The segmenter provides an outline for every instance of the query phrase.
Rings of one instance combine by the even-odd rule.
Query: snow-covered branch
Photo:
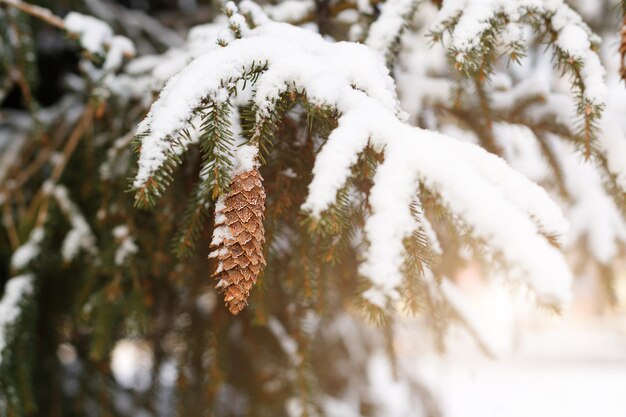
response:
[[[26,297],[33,293],[34,288],[33,284],[34,278],[32,275],[26,274],[24,275],[16,276],[9,279],[5,285],[3,298],[0,301],[0,364],[2,361],[2,355],[5,348],[10,341],[7,338],[7,331],[12,324],[18,319],[21,313],[21,305]]]
[[[520,43],[522,36],[521,24],[530,24],[554,46],[557,65],[570,74],[576,95],[577,112],[582,121],[579,133],[586,149],[586,157],[590,156],[592,140],[596,139],[597,123],[606,104],[607,88],[604,81],[605,71],[596,52],[601,39],[594,34],[577,13],[561,0],[548,1],[530,0],[505,1],[499,0],[446,0],[431,27],[433,39],[443,41],[455,61],[458,68],[468,74],[475,74],[480,78],[486,77],[495,57],[494,51],[500,39],[512,53],[511,59],[516,60],[519,55],[524,52]]]
[[[87,221],[78,208],[69,198],[67,189],[63,186],[57,185],[52,188],[51,192],[71,226],[70,230],[67,234],[61,246],[61,253],[65,261],[71,261],[76,257],[81,249],[92,255],[96,253],[96,239]]]
[[[141,197],[150,186],[158,196],[165,186],[154,179],[167,164],[178,134],[188,128],[199,109],[208,101],[223,102],[241,86],[243,79],[256,85],[252,101],[256,110],[256,125],[260,125],[272,114],[276,101],[286,92],[305,92],[307,101],[315,107],[335,109],[340,115],[337,128],[332,131],[317,158],[304,210],[317,218],[334,203],[338,192],[348,179],[360,153],[369,147],[384,155],[384,161],[377,170],[369,198],[371,213],[364,226],[369,247],[360,271],[371,280],[372,287],[365,295],[373,303],[383,306],[388,298],[396,298],[401,281],[405,250],[402,242],[419,226],[409,209],[420,183],[440,197],[444,205],[470,228],[474,237],[485,241],[504,257],[537,293],[544,303],[557,304],[567,300],[570,274],[563,258],[544,236],[559,236],[566,231],[567,225],[559,210],[543,190],[506,166],[502,160],[475,146],[461,143],[444,135],[409,126],[404,122],[405,116],[399,107],[394,84],[380,55],[360,44],[328,42],[318,35],[290,25],[272,22],[255,9],[258,25],[243,38],[234,40],[225,47],[202,54],[170,80],[140,126],[141,148],[139,168],[133,185]]]

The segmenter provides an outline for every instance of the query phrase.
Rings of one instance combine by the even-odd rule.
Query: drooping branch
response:
[[[160,173],[174,168],[167,163],[172,143],[171,138],[185,130],[205,100],[225,100],[246,82],[254,84],[253,101],[256,115],[252,130],[258,132],[276,110],[275,105],[286,91],[305,98],[311,108],[332,110],[337,116],[337,127],[332,129],[316,160],[308,195],[302,209],[317,219],[335,203],[339,191],[351,175],[351,168],[368,145],[385,159],[376,170],[368,199],[371,209],[364,227],[368,250],[359,271],[371,280],[372,287],[364,294],[372,303],[382,306],[398,296],[397,289],[401,282],[405,252],[404,241],[417,227],[410,208],[420,184],[439,195],[448,209],[469,225],[474,237],[486,241],[509,262],[524,271],[520,274],[546,304],[558,304],[566,299],[570,276],[563,258],[544,236],[557,236],[563,233],[566,223],[558,209],[541,189],[510,169],[496,157],[472,145],[460,143],[443,135],[409,126],[398,106],[394,84],[380,55],[358,44],[326,42],[319,36],[291,26],[272,22],[262,15],[258,26],[248,31],[247,35],[199,57],[169,81],[140,127],[141,141],[138,173],[133,184],[140,199],[151,189],[162,193],[169,182]],[[490,198],[487,206],[475,199],[476,191]]]

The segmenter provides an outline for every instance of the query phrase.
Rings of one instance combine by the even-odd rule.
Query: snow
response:
[[[113,36],[109,43],[109,47],[103,67],[106,71],[113,71],[117,70],[121,67],[124,56],[134,56],[136,52],[133,43],[128,38],[121,36]]]
[[[491,27],[491,20],[502,13],[508,17],[509,23],[502,38],[505,42],[516,41],[512,37],[520,33],[514,24],[521,23],[530,14],[544,16],[558,36],[555,43],[556,49],[582,63],[581,79],[584,98],[592,105],[599,106],[605,104],[608,91],[604,80],[605,72],[597,54],[591,50],[592,44],[600,44],[600,38],[594,35],[578,14],[561,0],[542,1],[538,0],[520,0],[516,1],[494,0],[447,0],[431,27],[433,32],[443,34],[455,18],[459,20],[453,25],[451,36],[443,38],[447,46],[456,53],[461,63],[465,62],[464,56],[474,51],[482,51],[483,45],[481,39],[486,30]]]
[[[405,35],[401,50],[396,72],[397,85],[403,108],[412,115],[414,119],[424,115],[423,108],[431,104],[440,104],[447,105],[451,104],[451,94],[453,83],[448,76],[448,64],[445,51],[441,44],[430,45],[427,36],[428,27],[425,23],[433,19],[437,12],[434,6],[427,4],[422,4],[417,15],[422,21],[423,25],[421,30],[415,33],[410,32]]]
[[[527,126],[494,122],[493,133],[507,163],[533,181],[542,184],[557,200],[571,223],[570,231],[561,238],[567,249],[582,247],[599,263],[608,264],[618,258],[623,245],[623,221],[615,204],[603,185],[603,177],[607,173],[624,189],[625,152],[623,101],[625,97],[623,83],[617,78],[619,62],[617,50],[618,40],[607,38],[603,44],[603,62],[608,70],[607,84],[610,88],[605,108],[599,121],[594,150],[607,161],[607,170],[599,164],[580,163],[580,157],[571,147],[552,149],[557,157],[557,164],[562,165],[559,156],[562,151],[566,160],[573,159],[575,163],[566,163],[568,169],[564,176],[572,175],[573,179],[564,178],[569,200],[565,201],[553,184],[561,179],[555,177],[546,160],[546,151],[539,146],[541,142]],[[488,86],[491,108],[506,112],[516,104],[534,96],[544,97],[544,102],[531,105],[522,118],[536,124],[553,114],[554,121],[565,126],[576,126],[576,107],[572,99],[571,86],[553,70],[553,54],[532,49],[521,64],[509,67],[497,66]],[[452,128],[451,121],[433,113],[430,106],[440,103],[449,108],[454,105],[444,86],[450,79],[439,62],[442,55],[440,51],[423,49],[424,42],[417,36],[409,38],[403,48],[398,77],[403,104],[415,118],[418,114],[426,126],[438,129],[456,138],[465,139],[471,136],[464,126]],[[568,12],[555,17],[555,25],[561,29],[573,25],[579,29],[578,34],[587,33],[586,25]],[[579,54],[586,54],[588,49],[581,48],[576,52],[575,43],[561,45]],[[598,40],[591,34],[585,40],[584,47]],[[562,137],[547,141],[548,148],[553,148],[552,143],[565,140]],[[605,72],[603,68],[591,71],[601,75]],[[554,4],[546,3],[545,7],[552,11]],[[468,141],[479,143],[475,136]],[[591,60],[599,58],[593,52]],[[426,21],[433,15],[426,14]],[[438,73],[442,78],[435,78]]]
[[[600,151],[606,158],[609,172],[614,175],[619,186],[624,190],[626,190],[626,154],[626,135],[616,119],[619,115],[612,113],[610,106],[603,114],[600,124],[600,131],[596,142]]]
[[[606,192],[602,184],[602,179],[596,169],[591,162],[581,161],[570,145],[560,142],[556,139],[552,143],[556,148],[565,179],[565,186],[573,198],[572,204],[567,210],[567,214],[571,221],[573,227],[568,238],[568,244],[573,245],[584,238],[591,253],[600,263],[608,264],[618,253],[618,245],[626,243],[626,224],[620,211],[613,200]]]
[[[623,417],[623,387],[626,383],[626,358],[624,354],[626,343],[623,325],[618,324],[619,317],[610,317],[576,320],[571,318],[547,325],[547,320],[537,323],[528,319],[509,324],[516,326],[515,333],[510,327],[511,336],[519,338],[515,352],[497,360],[488,360],[458,336],[450,339],[451,345],[456,347],[445,355],[438,355],[433,352],[423,352],[419,357],[411,356],[410,351],[404,352],[403,366],[421,377],[441,406],[443,415],[450,417],[527,417],[586,417],[590,416]],[[423,337],[423,333],[407,327],[407,334],[403,336],[404,342]]]
[[[86,15],[75,12],[69,12],[64,20],[65,26],[67,31],[77,34],[80,38],[80,44],[88,51],[95,54],[101,55],[105,55],[105,47],[111,40],[114,34],[112,29],[106,23],[99,19]]]
[[[426,238],[429,245],[429,247],[433,254],[438,255],[442,255],[443,251],[437,235],[432,225],[423,213],[423,210],[419,204],[416,205],[420,206],[418,210],[416,210],[415,217],[419,224],[420,229]]]
[[[242,70],[249,67],[252,62],[271,62],[273,71],[263,74],[257,85],[255,104],[262,109],[267,109],[286,87],[287,81],[294,81],[297,87],[305,88],[315,103],[332,105],[339,100],[340,85],[351,83],[378,98],[388,107],[397,107],[397,100],[392,81],[382,60],[365,47],[357,44],[338,43],[329,48],[320,36],[285,24],[270,23],[251,30],[253,36],[232,42],[229,47],[212,50],[195,59],[182,71],[170,79],[162,91],[158,101],[154,103],[149,114],[139,126],[139,133],[149,132],[143,140],[138,172],[134,182],[135,189],[141,187],[163,164],[171,144],[169,139],[188,124],[198,103],[207,96],[215,97],[221,89],[221,81],[227,79],[233,80],[242,76]],[[208,66],[212,69],[210,73],[205,70]]]
[[[230,229],[225,223],[226,218],[224,214],[226,195],[220,195],[215,204],[215,219],[214,221],[217,226],[214,228],[210,246],[216,248],[209,253],[208,258],[217,258],[224,253],[226,249],[219,246],[224,242],[233,239]],[[219,273],[223,271],[223,262],[219,261],[216,269],[216,273]],[[227,283],[222,279],[216,284],[216,288],[220,288]]]
[[[269,329],[277,340],[285,354],[289,359],[293,366],[300,364],[302,360],[298,352],[298,344],[288,333],[280,321],[274,316],[269,316],[267,324]]]
[[[287,0],[274,5],[267,5],[263,10],[274,20],[282,22],[296,22],[304,20],[308,15],[314,12],[315,8],[315,3],[311,0]],[[243,4],[242,9],[245,7]]]
[[[33,229],[30,234],[29,239],[23,244],[15,250],[11,258],[11,267],[15,270],[21,270],[28,266],[28,264],[38,256],[40,252],[40,245],[44,237],[44,229],[39,227]]]
[[[16,321],[20,314],[21,310],[20,304],[23,302],[24,298],[32,294],[34,288],[33,286],[34,276],[30,274],[25,274],[10,278],[5,285],[3,298],[0,301],[0,363],[2,359],[1,355],[5,348],[8,342],[6,339],[7,335],[7,329]]]
[[[68,195],[68,190],[63,186],[57,185],[52,189],[52,194],[72,227],[64,239],[61,248],[61,253],[64,261],[68,262],[74,259],[79,253],[81,249],[92,255],[97,252],[95,237],[88,223],[78,208],[70,199]]]
[[[122,266],[129,259],[139,251],[134,239],[131,235],[127,225],[119,225],[112,229],[112,234],[118,243],[118,247],[115,253],[114,261],[117,266]]]
[[[591,45],[586,32],[581,28],[577,26],[565,26],[560,32],[557,41],[557,46],[568,52],[572,57],[582,59]]]
[[[237,175],[241,173],[250,171],[257,167],[258,167],[259,163],[257,159],[259,151],[258,147],[251,145],[242,145],[234,149],[234,166],[232,174]]]
[[[472,228],[475,237],[484,239],[491,246],[502,253],[514,265],[521,266],[530,285],[546,303],[566,301],[571,277],[565,262],[556,249],[536,233],[535,220],[541,232],[557,236],[566,232],[567,224],[560,211],[543,190],[506,166],[502,160],[475,146],[455,141],[443,135],[406,126],[391,118],[381,122],[381,112],[371,112],[358,118],[358,129],[370,129],[371,137],[384,140],[385,160],[377,170],[369,201],[372,207],[372,215],[367,219],[365,229],[369,247],[360,271],[371,279],[375,286],[366,294],[373,302],[381,299],[375,292],[382,292],[394,298],[398,295],[393,291],[403,279],[400,270],[403,260],[403,240],[417,227],[408,207],[416,191],[418,180],[439,194],[449,210],[456,214]],[[345,147],[340,153],[334,147],[340,140],[344,147],[349,141],[364,147],[364,133],[358,135],[331,136],[318,156],[305,208],[319,214],[333,201],[339,184],[345,181],[350,162],[346,157]],[[343,174],[341,180],[329,178]],[[476,193],[482,196],[480,200],[475,198]],[[358,147],[350,152],[361,151]],[[346,112],[342,119],[351,114]],[[333,176],[323,174],[332,172]]]
[[[69,12],[64,20],[65,28],[68,32],[78,35],[81,46],[92,54],[105,57],[103,68],[107,71],[114,71],[119,69],[122,63],[123,57],[133,57],[136,51],[132,41],[125,37],[116,35],[107,23],[94,17],[74,12]]]
[[[306,91],[308,100],[315,105],[336,107],[341,113],[338,127],[330,135],[317,157],[308,196],[302,208],[317,217],[334,202],[337,192],[345,183],[359,154],[368,145],[384,153],[385,159],[376,172],[369,200],[373,212],[366,221],[365,232],[369,246],[359,270],[374,284],[365,296],[379,304],[387,297],[394,299],[398,296],[396,289],[402,281],[404,254],[403,240],[419,226],[409,210],[420,182],[438,194],[447,208],[469,226],[474,237],[483,239],[511,265],[514,277],[526,281],[546,304],[559,304],[567,301],[571,276],[563,257],[540,233],[558,236],[566,231],[567,225],[558,208],[542,189],[511,169],[500,159],[473,145],[459,142],[440,134],[409,126],[404,123],[405,115],[399,108],[394,84],[380,55],[361,45],[344,42],[325,42],[320,36],[293,26],[272,22],[261,16],[263,23],[251,30],[248,37],[232,41],[227,47],[211,50],[198,57],[169,81],[139,128],[144,134],[134,188],[141,188],[162,165],[171,146],[171,137],[187,126],[194,115],[193,111],[205,97],[221,97],[224,80],[235,81],[253,63],[268,62],[268,69],[257,78],[253,100],[260,110],[257,120],[268,113],[281,93],[290,88]]]
[[[503,123],[495,123],[493,127],[493,132],[498,144],[503,151],[504,157],[510,166],[523,174],[532,181],[539,183],[546,180],[549,175],[549,171],[547,165],[543,159],[542,152],[537,138],[530,128],[524,125]]]
[[[365,44],[377,51],[384,57],[388,55],[396,39],[401,35],[404,28],[417,6],[416,0],[390,0],[382,4],[382,8],[381,13],[377,20],[370,26],[368,35]]]
[[[522,44],[525,40],[524,39],[523,25],[516,23],[510,23],[505,26],[501,36],[502,38],[502,42],[506,45],[514,45],[518,43]]]
[[[392,365],[384,352],[375,352],[371,355],[367,365],[367,377],[369,384],[369,397],[373,403],[374,415],[382,417],[384,416],[407,417],[419,415],[421,409],[416,407],[415,400],[411,400],[413,395],[410,389],[410,385],[403,380],[396,378]]]
[[[463,293],[449,278],[443,277],[439,285],[439,292],[456,316],[457,320],[461,322],[481,344],[486,353],[493,357],[501,355],[504,349],[490,333],[484,330],[484,326],[475,310]],[[429,286],[433,287],[432,277],[429,281]]]

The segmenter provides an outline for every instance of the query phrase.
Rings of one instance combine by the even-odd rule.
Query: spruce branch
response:
[[[202,112],[200,129],[202,133],[200,137],[200,147],[202,152],[203,166],[200,176],[206,184],[204,188],[210,190],[211,196],[214,199],[221,195],[227,188],[230,182],[230,170],[232,166],[231,160],[233,156],[232,151],[234,144],[234,139],[230,121],[231,115],[230,102],[225,102],[221,103],[211,100],[201,112]]]
[[[604,108],[606,89],[603,79],[604,70],[596,53],[599,40],[577,14],[566,4],[559,2],[553,5],[545,6],[522,2],[508,6],[500,5],[484,8],[470,0],[465,9],[452,8],[439,16],[432,28],[430,36],[435,41],[443,41],[445,32],[450,34],[448,50],[456,68],[467,77],[477,77],[484,80],[485,75],[491,73],[498,41],[503,35],[505,29],[509,30],[516,25],[529,23],[537,34],[554,48],[557,68],[570,75],[575,93],[577,113],[580,118],[578,132],[586,160],[591,156],[591,149],[598,133],[598,122]],[[506,33],[508,47],[515,51],[520,50],[516,33],[522,33],[516,30],[512,34]],[[574,38],[579,39],[582,45],[573,45],[570,40]],[[516,52],[510,58],[515,61]]]
[[[271,138],[280,118],[276,105],[285,93],[291,91],[298,95],[310,120],[327,120],[328,136],[316,159],[308,195],[302,207],[307,215],[317,219],[337,202],[337,193],[349,180],[352,166],[358,163],[358,155],[369,146],[383,154],[383,161],[377,168],[367,197],[372,209],[367,214],[364,227],[368,248],[359,272],[371,280],[372,285],[363,296],[383,309],[398,297],[397,287],[402,281],[403,240],[417,227],[409,208],[411,199],[419,182],[436,189],[448,207],[472,226],[472,238],[490,241],[497,235],[502,246],[496,247],[513,264],[521,263],[532,274],[532,286],[552,302],[563,294],[554,288],[542,289],[543,285],[566,285],[569,275],[562,259],[532,224],[539,223],[539,231],[546,236],[560,233],[561,214],[545,194],[496,158],[472,146],[406,125],[386,66],[368,49],[356,44],[329,44],[319,37],[302,32],[292,33],[297,28],[278,26],[266,19],[253,33],[200,56],[170,80],[139,129],[143,132],[138,172],[134,184],[139,198],[160,171],[170,169],[168,162],[172,136],[185,131],[192,118],[207,100],[235,95],[237,82],[254,84],[252,112],[255,122],[245,129],[250,142],[247,146],[260,147],[260,138]],[[505,223],[516,230],[507,232],[501,226],[495,227],[485,215],[469,216],[478,209],[469,192],[432,164],[444,153],[448,159],[458,155],[455,163],[465,182],[471,180],[486,193],[502,191],[489,209],[513,214],[516,220]],[[505,244],[509,232],[532,242],[531,250],[545,249],[553,262],[554,274],[564,278],[558,284],[553,279],[539,280],[544,267],[534,263],[528,253],[523,254]],[[489,53],[485,54],[485,75],[492,59]],[[264,30],[284,36],[263,36]],[[492,179],[501,176],[509,178],[508,182]],[[204,76],[207,68],[213,68],[210,76]],[[416,136],[430,139],[422,141],[413,140]],[[166,187],[165,182],[157,182],[156,187]],[[455,204],[465,205],[465,209],[456,209]],[[532,202],[529,206],[522,198],[529,198]],[[332,88],[325,84],[333,79]],[[536,220],[547,215],[545,222]]]
[[[20,0],[0,0],[0,6],[11,7],[65,32],[70,38],[78,42],[83,51],[84,56],[98,65],[103,64],[106,70],[116,70],[117,63],[112,63],[121,59],[119,55],[128,58],[135,56],[135,49],[130,40],[121,36],[113,36],[113,33],[106,23],[89,16],[85,16],[72,12],[63,20],[44,7],[26,3]],[[83,36],[91,30],[101,31],[94,36]],[[109,53],[114,55],[109,62]],[[103,30],[109,33],[103,37]],[[92,44],[95,40],[99,44]],[[112,67],[107,67],[110,62]],[[97,26],[95,28],[89,26]]]
[[[183,216],[183,220],[175,237],[172,244],[174,252],[179,259],[185,259],[191,256],[207,220],[212,201],[211,197],[212,193],[204,181],[199,181],[196,185],[194,190],[187,204],[186,210]]]
[[[64,171],[78,144],[91,124],[94,114],[94,103],[89,103],[85,108],[82,115],[69,136],[62,151],[62,157],[57,161],[47,182],[43,184],[34,198],[29,209],[29,213],[33,213],[37,212],[35,223],[35,228],[41,228],[45,224],[48,214],[50,194],[46,188],[57,183],[60,179]]]
[[[422,0],[389,0],[384,2],[382,11],[376,20],[370,25],[365,43],[367,45],[378,51],[385,59],[389,67],[393,66],[399,52],[400,42],[403,34],[410,24]]]

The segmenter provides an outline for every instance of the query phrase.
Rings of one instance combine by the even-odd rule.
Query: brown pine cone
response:
[[[213,275],[218,281],[215,287],[224,293],[224,301],[230,312],[236,316],[247,304],[247,298],[262,269],[266,264],[263,253],[263,245],[265,241],[263,221],[266,195],[263,186],[263,180],[257,168],[237,175],[232,179],[230,189],[226,195],[218,200],[215,216],[215,226],[209,258],[217,258],[218,264],[216,270]]]

